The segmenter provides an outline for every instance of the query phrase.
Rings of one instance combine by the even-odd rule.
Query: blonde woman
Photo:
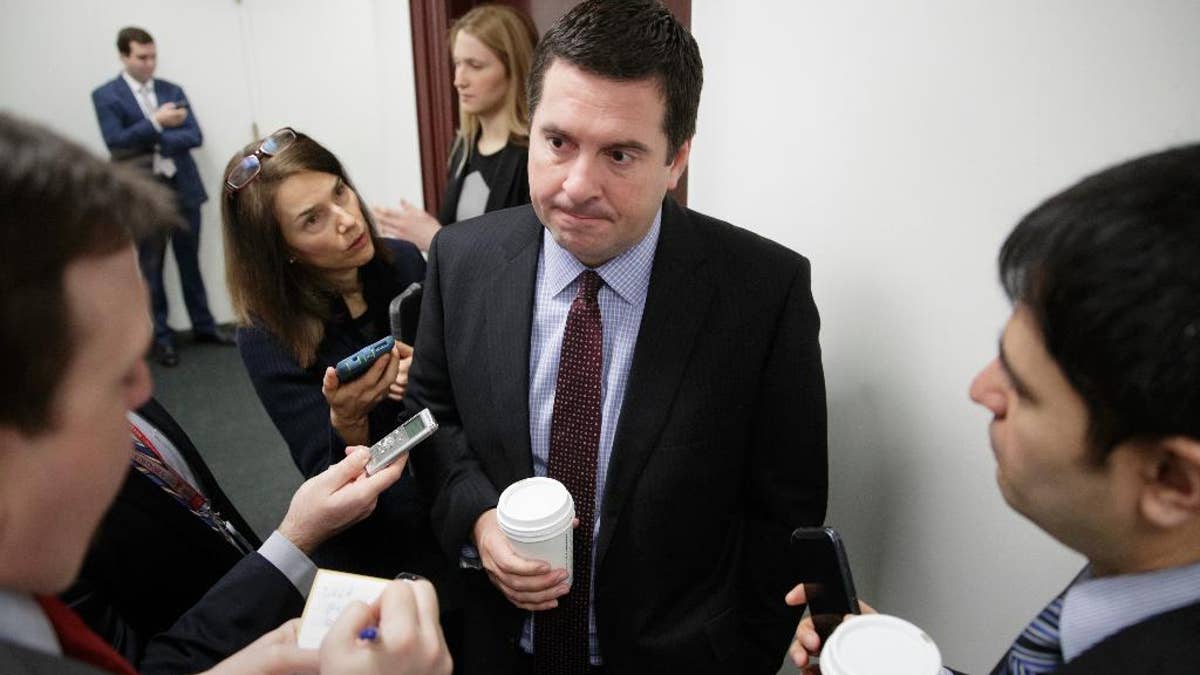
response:
[[[435,233],[443,226],[495,210],[526,204],[530,202],[527,171],[529,114],[524,88],[537,38],[536,30],[528,16],[510,7],[498,5],[482,5],[471,10],[452,24],[449,35],[454,66],[454,85],[458,95],[460,123],[449,161],[449,178],[437,219],[402,199],[399,208],[374,206],[374,214],[382,234],[411,242],[426,251]]]

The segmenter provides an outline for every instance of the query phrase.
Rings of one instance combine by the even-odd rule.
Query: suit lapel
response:
[[[520,155],[513,146],[506,146],[502,152],[495,174],[498,179],[495,185],[491,187],[486,206],[488,211],[497,210],[503,208],[517,176],[519,167]]]
[[[697,240],[685,211],[668,198],[664,203],[660,238],[652,269],[647,296],[608,470],[600,531],[597,542],[597,569],[603,560],[622,509],[658,439],[670,409],[699,331],[703,324],[714,290],[712,279],[703,272],[705,251]]]
[[[535,281],[540,249],[542,226],[530,207],[521,214],[524,219],[514,224],[511,235],[502,242],[503,258],[496,280],[497,284],[487,303],[485,330],[490,351],[489,368],[494,399],[502,406],[495,418],[508,462],[516,479],[532,476],[532,455],[529,428],[529,350]]]
[[[169,87],[160,80],[154,79],[154,85],[155,95],[159,106],[169,102],[175,102],[180,102],[174,98],[175,94],[175,88]]]
[[[134,120],[142,118],[147,118],[134,94],[122,76],[119,75],[113,82],[113,87],[119,100],[129,116]]]

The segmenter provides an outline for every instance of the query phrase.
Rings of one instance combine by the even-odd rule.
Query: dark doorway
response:
[[[457,99],[453,89],[448,30],[453,20],[478,5],[485,4],[482,0],[410,0],[410,6],[424,203],[427,211],[437,214],[447,178],[449,150],[453,141],[458,114]],[[491,0],[495,4],[504,4],[527,12],[541,34],[579,0]],[[690,28],[691,0],[663,0],[663,4],[675,15],[684,26]],[[687,176],[686,171],[672,196],[682,204],[686,204]]]

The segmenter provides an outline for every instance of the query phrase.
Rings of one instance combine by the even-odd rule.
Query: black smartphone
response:
[[[805,527],[794,530],[791,539],[798,579],[803,583],[814,625],[823,643],[843,619],[846,614],[859,614],[859,606],[845,549],[841,538],[835,529],[828,527]]]
[[[415,282],[411,284],[392,301],[389,306],[389,315],[392,332],[395,339],[412,347],[415,342],[419,319],[422,291],[422,284]]]

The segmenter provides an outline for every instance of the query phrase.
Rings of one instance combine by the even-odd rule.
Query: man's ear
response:
[[[1172,436],[1155,442],[1142,468],[1143,488],[1139,501],[1141,515],[1154,525],[1165,529],[1179,526],[1191,521],[1200,520],[1200,440],[1185,436]]]
[[[675,189],[687,165],[690,154],[690,150],[692,139],[688,139],[680,147],[672,158],[669,165],[670,171],[668,190]]]

